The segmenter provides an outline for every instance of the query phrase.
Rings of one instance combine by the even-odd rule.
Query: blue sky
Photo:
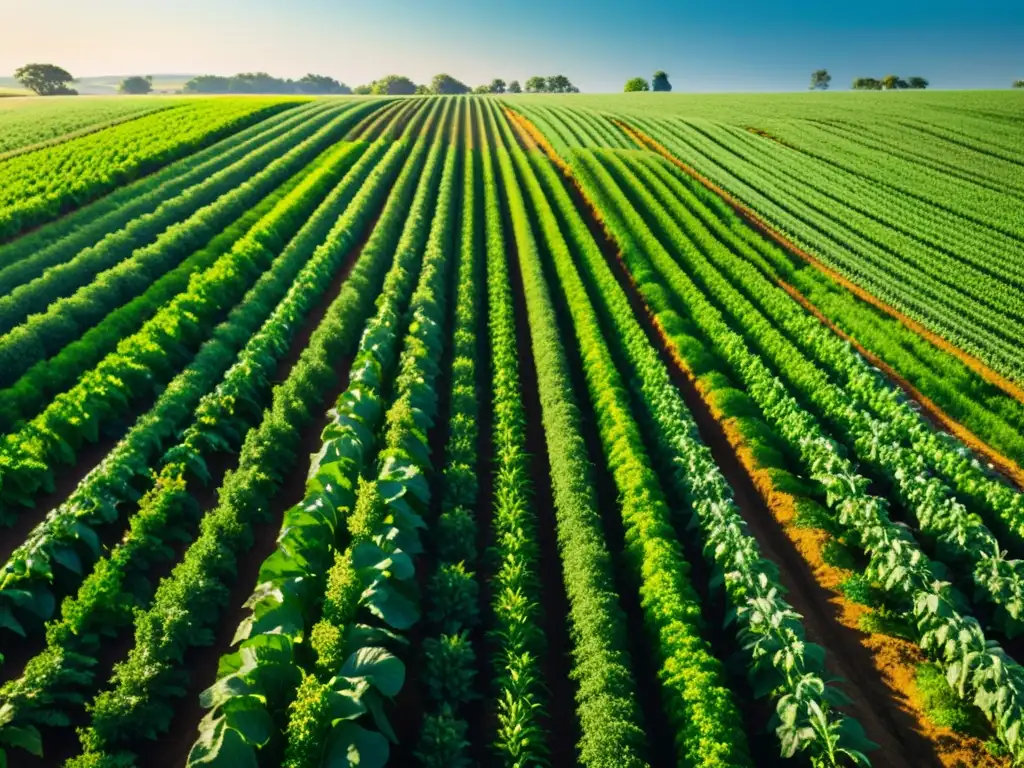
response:
[[[1024,78],[1024,3],[1019,0],[869,0],[844,5],[803,0],[648,0],[644,2],[611,2],[607,0],[518,0],[514,3],[461,0],[137,0],[0,0],[4,32],[0,53],[0,76],[29,61],[53,61],[78,76],[183,72],[224,74],[257,69],[295,78],[309,71],[331,75],[353,85],[396,71],[420,82],[443,70],[475,86],[496,76],[522,80],[531,75],[564,73],[586,92],[619,91],[627,78],[667,70],[677,91],[760,91],[805,89],[811,70],[825,66],[832,73],[834,87],[847,87],[854,76],[923,75],[939,88],[1007,87],[1014,78]]]

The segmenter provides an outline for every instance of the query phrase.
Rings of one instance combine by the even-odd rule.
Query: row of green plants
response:
[[[865,379],[869,392],[850,383],[841,390],[768,320],[769,316],[796,336],[810,337],[830,335],[830,331],[810,316],[787,327],[787,315],[801,315],[804,311],[784,292],[763,278],[751,264],[735,258],[728,248],[703,227],[663,182],[638,162],[627,163],[610,153],[602,155],[623,187],[639,192],[632,198],[656,233],[672,244],[697,284],[751,341],[751,345],[807,403],[832,424],[843,442],[878,476],[887,478],[903,508],[910,514],[921,534],[934,543],[939,560],[963,564],[972,577],[979,592],[995,609],[994,624],[1003,635],[1014,637],[1024,626],[1024,562],[1006,559],[995,536],[959,502],[947,483],[929,472],[926,461],[908,446],[914,432],[931,431],[920,419],[896,421],[892,412],[875,417],[864,406],[864,397],[885,398],[869,387],[880,379]],[[899,390],[890,386],[888,397],[896,396]],[[648,206],[652,195],[660,207]],[[853,365],[840,356],[838,364]],[[743,294],[720,271],[743,289]],[[846,348],[849,358],[856,354]]]
[[[194,252],[177,266],[156,280],[141,294],[109,313],[76,340],[66,345],[54,356],[36,363],[11,386],[0,390],[0,430],[5,434],[18,429],[48,406],[54,398],[72,387],[80,377],[114,351],[123,339],[135,333],[164,306],[186,289],[193,274],[203,272],[229,251],[243,236],[301,183],[308,166],[273,191],[217,235],[203,248]]]
[[[266,119],[203,150],[190,155],[71,214],[0,247],[0,293],[7,308],[11,309],[11,295],[14,290],[40,278],[46,270],[66,264],[84,251],[112,246],[110,258],[114,261],[124,258],[135,249],[151,243],[169,224],[180,220],[170,203],[180,195],[187,195],[192,212],[203,204],[201,195],[194,195],[203,182],[233,165],[259,147],[309,119],[333,110],[332,106],[313,103]],[[15,325],[5,313],[4,333]],[[114,207],[108,198],[116,198],[120,205]]]
[[[291,323],[270,337],[284,336],[268,348],[261,325],[271,323],[273,329],[286,324],[277,318],[294,316],[293,306],[300,306],[302,313],[322,288],[309,286],[305,274],[320,275],[325,259],[329,265],[346,255],[343,248],[317,249],[342,215],[347,215],[349,231],[360,232],[359,217],[369,216],[375,205],[366,195],[381,195],[380,173],[389,173],[396,160],[378,143],[362,154],[362,144],[338,149],[352,156],[362,155],[287,246],[182,372],[175,376],[150,409],[58,508],[51,511],[9,558],[0,574],[0,605],[7,602],[5,595],[14,594],[27,601],[26,590],[34,596],[27,604],[37,609],[53,599],[43,595],[73,588],[97,556],[97,535],[154,484],[151,468],[162,452],[184,429],[184,444],[207,431],[238,441],[245,435],[232,428],[230,419],[257,419],[264,399],[260,393],[268,386],[265,369],[283,355],[291,335],[298,329]],[[222,446],[222,441],[212,436],[196,445],[209,453]],[[192,471],[202,478],[208,474],[202,464],[191,463]],[[25,622],[50,618],[36,613],[19,622],[26,631]],[[8,619],[16,620],[22,612],[11,607]],[[241,347],[241,364],[235,361]]]
[[[652,134],[673,153],[705,175],[725,185],[777,228],[825,263],[900,311],[919,321],[999,370],[1012,376],[1021,373],[1016,344],[1005,335],[1015,332],[1015,326],[986,306],[967,300],[956,287],[936,288],[925,284],[935,281],[919,270],[898,280],[881,271],[883,265],[890,269],[899,267],[901,262],[834,216],[836,205],[824,203],[816,209],[799,203],[793,194],[794,184],[778,185],[762,179],[763,173],[737,161],[727,150],[686,124],[661,121],[649,126],[644,120],[634,120],[635,124]]]
[[[221,381],[195,404],[195,394],[205,388],[198,374],[207,370],[186,371],[175,381],[192,380],[191,387],[177,387],[177,410],[192,410],[192,419],[178,443],[164,454],[160,471],[130,517],[128,531],[108,555],[101,557],[79,587],[77,595],[63,602],[59,618],[47,623],[44,649],[29,661],[21,677],[5,684],[0,692],[8,716],[0,728],[0,743],[14,731],[27,735],[26,743],[38,745],[38,725],[67,727],[96,683],[98,653],[105,639],[115,639],[131,626],[135,608],[146,608],[153,594],[154,566],[173,560],[176,545],[194,535],[200,512],[191,492],[212,481],[207,463],[212,456],[236,453],[250,430],[259,423],[270,397],[272,379],[310,310],[318,303],[363,231],[368,227],[406,156],[404,144],[374,144],[288,247],[281,262],[262,276],[261,284],[277,283],[282,289],[267,297],[254,290],[232,318],[238,321],[247,312],[266,319],[237,356],[233,347],[215,339],[205,346],[199,357],[217,353],[221,371],[230,364]],[[62,517],[47,521],[46,535],[37,537],[30,551],[18,553],[34,567],[36,560],[82,565],[84,559],[75,545],[110,506],[134,501],[140,479],[149,479],[147,445],[164,441],[141,429],[158,430],[166,423],[155,414],[153,420],[143,420],[108,458],[99,474],[90,477],[76,490],[75,503],[61,507]],[[387,259],[368,255],[352,275],[370,292],[381,286]],[[37,569],[26,566],[26,573],[41,579]],[[27,577],[15,582],[16,588],[24,590]],[[239,321],[236,335],[247,332]]]
[[[543,723],[548,699],[542,666],[546,645],[541,623],[542,611],[538,522],[526,443],[526,414],[523,402],[521,366],[531,364],[519,358],[513,294],[499,189],[490,136],[494,125],[482,108],[477,110],[476,129],[482,170],[484,249],[486,255],[487,317],[490,371],[492,479],[490,517],[493,544],[486,554],[490,595],[487,631],[492,686],[483,686],[494,703],[496,725],[491,744],[502,766],[543,765],[548,755],[548,734]]]
[[[691,570],[673,528],[668,505],[630,407],[628,390],[619,374],[558,221],[525,154],[516,147],[507,122],[503,123],[506,144],[510,145],[536,221],[555,271],[552,281],[560,287],[577,342],[590,402],[593,407],[606,463],[618,491],[617,505],[622,518],[625,542],[622,558],[631,573],[630,583],[639,593],[645,632],[653,652],[663,709],[674,735],[678,766],[751,766],[752,762],[739,709],[720,660],[711,651],[698,597],[689,575]],[[534,249],[519,249],[527,296],[546,282],[539,252]],[[536,325],[545,334],[557,334],[558,318],[550,299],[536,308]]]
[[[420,665],[420,683],[426,702],[415,755],[424,768],[468,768],[472,764],[468,752],[470,727],[465,715],[479,697],[475,684],[479,651],[471,635],[481,624],[478,572],[479,565],[477,509],[480,502],[478,475],[481,470],[478,446],[480,433],[478,324],[480,320],[480,225],[477,191],[480,181],[479,154],[475,146],[466,148],[463,155],[458,247],[449,247],[455,286],[451,324],[451,355],[444,373],[448,380],[447,438],[443,450],[443,466],[436,483],[440,492],[428,509],[426,544],[427,577],[423,611],[426,628],[414,662]],[[479,106],[472,102],[460,104],[463,147],[469,144]],[[436,467],[442,457],[434,457]]]
[[[0,241],[9,240],[24,230],[46,222],[83,205],[103,194],[227,136],[279,111],[295,106],[299,102],[276,99],[218,99],[196,101],[180,108],[158,112],[102,131],[6,160],[0,169]]]
[[[860,207],[872,199],[860,184],[854,191],[845,191],[839,182],[844,178],[837,169],[827,166],[819,172],[817,181],[808,181],[792,173],[806,157],[791,151],[785,153],[787,162],[780,166],[779,158],[761,159],[757,150],[761,144],[769,143],[776,151],[784,149],[776,143],[759,141],[747,131],[711,125],[694,126],[701,135],[735,155],[757,173],[759,178],[790,191],[789,199],[801,202],[813,210],[834,215],[836,204],[845,206],[841,221],[881,251],[864,250],[863,255],[868,262],[896,280],[908,281],[939,304],[949,304],[947,292],[953,288],[978,304],[1019,319],[1021,303],[1007,288],[1015,285],[1019,292],[1019,280],[1015,280],[1012,252],[998,262],[982,236],[970,244],[957,237],[956,244],[945,242],[945,231],[967,228],[961,217],[949,222],[922,215],[911,206],[888,199],[875,205],[889,212],[882,217]]]
[[[797,268],[780,249],[748,228],[720,199],[654,156],[640,155],[639,159],[721,240],[727,243],[732,252],[754,265],[773,282],[785,281],[797,287],[818,309],[885,360],[950,415],[980,436],[989,444],[1018,461],[1024,456],[1024,440],[1019,432],[1024,425],[1024,407],[989,385],[958,361],[860,301],[812,268]],[[817,330],[809,334],[789,332],[790,339],[804,350],[836,362],[827,365],[842,386],[855,387],[875,413],[907,422],[914,446],[933,471],[945,477],[961,493],[986,509],[990,521],[1001,520],[1000,530],[1019,542],[1022,538],[1020,497],[969,456],[957,440],[933,429],[909,428],[922,421],[905,398],[892,396],[891,385],[835,335]],[[787,304],[774,304],[785,309],[788,321],[813,328],[816,323]]]
[[[742,336],[733,329],[652,232],[613,177],[594,154],[578,153],[577,157],[597,181],[617,216],[621,216],[640,248],[624,252],[631,274],[641,283],[645,276],[656,276],[664,291],[644,293],[655,313],[681,308],[743,385],[773,431],[799,458],[804,472],[825,490],[827,507],[834,511],[834,521],[848,542],[869,558],[866,576],[882,590],[897,612],[912,618],[917,643],[944,671],[952,690],[984,713],[1015,760],[1024,757],[1021,723],[1024,716],[1024,671],[994,641],[987,639],[977,620],[961,611],[963,599],[918,546],[908,530],[891,522],[886,501],[868,492],[869,481],[858,473],[837,443],[828,438],[815,418],[798,402],[760,358],[751,352]],[[632,189],[648,209],[657,210],[660,205],[645,189]],[[710,363],[706,347],[700,364],[705,370]],[[683,355],[694,352],[690,346]]]
[[[979,590],[996,609],[995,623],[1001,633],[1013,637],[1024,627],[1023,562],[1007,559],[996,536],[959,501],[950,485],[972,498],[981,495],[987,517],[998,522],[1018,544],[1024,516],[1024,497],[968,459],[967,447],[933,429],[888,382],[845,343],[768,280],[756,269],[744,244],[729,231],[717,226],[714,215],[706,214],[703,219],[711,222],[712,234],[691,212],[702,208],[700,201],[673,177],[659,177],[647,165],[633,164],[636,181],[656,194],[681,229],[676,230],[714,261],[714,269],[692,249],[682,248],[696,276],[710,274],[713,269],[724,274],[745,298],[719,280],[713,291],[744,328],[750,328],[762,353],[839,432],[844,440],[877,476],[887,478],[904,508],[911,513],[919,530],[933,543],[940,560],[961,564],[972,576]],[[770,318],[787,336],[766,323]],[[748,258],[739,258],[730,247]],[[839,384],[827,377],[830,372]],[[702,281],[709,291],[709,280]]]
[[[143,395],[172,377],[183,358],[187,361],[214,326],[243,295],[276,256],[350,166],[356,155],[347,144],[341,154],[335,149],[328,150],[325,173],[308,176],[260,222],[207,270],[191,277],[188,288],[159,310],[139,331],[119,343],[117,350],[80,378],[73,388],[61,394],[41,413],[15,433],[6,437],[0,451],[0,467],[4,468],[0,484],[0,513],[10,515],[20,506],[31,506],[40,490],[51,489],[60,463],[73,463],[76,452],[83,442],[97,440],[100,426],[119,416]]]
[[[289,133],[288,138],[264,145],[228,166],[208,174],[151,213],[140,216],[118,232],[73,254],[70,258],[49,267],[44,274],[5,293],[0,299],[0,335],[5,335],[31,315],[45,312],[48,306],[59,299],[73,294],[80,288],[92,282],[98,275],[127,260],[148,260],[149,252],[137,253],[148,246],[153,248],[153,242],[161,233],[177,247],[179,253],[189,253],[195,246],[181,238],[181,230],[192,216],[251,178],[256,171],[284,154],[300,140],[310,136],[330,120],[330,114],[309,118]],[[154,274],[160,274],[159,268],[154,268]]]
[[[5,294],[17,286],[37,277],[49,266],[67,261],[80,251],[97,243],[128,225],[134,220],[151,213],[162,204],[209,175],[227,167],[262,143],[272,139],[303,121],[312,114],[331,107],[319,101],[274,115],[254,124],[131,184],[126,185],[82,208],[0,247],[0,292]]]
[[[438,186],[451,161],[447,157],[444,125],[448,113],[435,108],[430,125],[436,124],[432,144],[429,129],[422,131],[386,212],[368,247],[393,251],[396,256],[376,302],[377,311],[364,330],[349,376],[349,386],[339,397],[310,468],[304,499],[285,512],[276,549],[262,563],[247,615],[234,635],[235,650],[220,660],[217,682],[203,693],[202,702],[209,711],[200,725],[200,735],[190,754],[189,763],[233,765],[240,755],[255,756],[257,750],[284,751],[286,764],[302,764],[301,751],[315,765],[311,751],[318,745],[322,756],[335,750],[326,740],[333,724],[315,706],[329,700],[351,704],[356,718],[378,694],[394,695],[388,685],[381,691],[355,669],[367,654],[355,654],[360,641],[379,637],[375,631],[352,624],[352,614],[367,595],[368,581],[385,578],[388,565],[372,543],[384,511],[383,489],[371,477],[378,443],[406,329],[414,328],[414,312],[422,306],[420,287],[437,268],[428,269],[423,249],[435,240],[432,207],[438,200]],[[400,594],[386,607],[391,590],[382,582],[377,600],[397,627],[418,610],[414,603],[402,603],[405,610],[394,613]],[[399,552],[394,565],[402,582],[409,580],[410,556]],[[390,654],[373,653],[367,656],[382,659],[404,679],[404,665]],[[256,734],[247,726],[255,716],[268,726]],[[319,745],[303,735],[309,728],[317,730]],[[344,717],[339,730],[351,732]]]
[[[1019,286],[1024,276],[1024,248],[1008,244],[1005,238],[985,227],[966,221],[963,217],[886,186],[874,184],[867,179],[834,166],[816,161],[802,153],[788,150],[775,142],[763,142],[747,131],[723,130],[717,126],[703,126],[708,136],[717,135],[723,143],[753,160],[762,156],[769,167],[783,173],[783,177],[800,181],[826,196],[912,238],[914,245],[925,244],[937,250],[940,264],[955,264],[962,261],[971,271],[978,270],[987,275],[1002,277]],[[918,266],[942,278],[942,271],[934,269],[925,259]],[[898,153],[902,148],[891,144],[890,150]],[[837,126],[830,126],[827,131],[843,131]]]
[[[529,212],[517,181],[511,156],[505,147],[497,147],[496,154],[516,251],[519,256],[543,426],[551,470],[551,480],[564,582],[569,602],[568,620],[572,642],[572,676],[576,683],[576,710],[582,733],[578,747],[580,763],[589,768],[637,768],[648,765],[648,746],[637,695],[626,620],[616,589],[613,561],[606,542],[593,479],[593,469],[582,431],[580,410],[573,392],[568,360],[556,327],[543,320],[554,312],[545,282],[527,270],[526,260],[538,258]],[[497,127],[492,121],[491,136],[498,136]]]
[[[808,641],[802,619],[785,599],[776,564],[765,559],[737,507],[732,491],[698,432],[696,423],[632,310],[629,301],[550,163],[537,154],[533,164],[570,237],[608,333],[623,368],[636,374],[628,382],[642,411],[650,443],[675,512],[675,525],[681,536],[699,529],[704,555],[712,570],[711,593],[724,590],[737,634],[737,641],[746,659],[746,674],[754,697],[772,697],[776,706],[773,724],[783,758],[805,753],[821,765],[839,765],[844,757],[861,766],[869,764],[865,754],[871,747],[858,723],[837,709],[848,701],[827,670],[824,649]],[[638,247],[618,220],[607,220],[622,250]],[[592,201],[602,201],[590,175],[577,163],[576,176]]]
[[[37,312],[31,318],[0,336],[0,384],[9,385],[34,364],[53,355],[109,313],[149,287],[153,282],[208,242],[271,191],[336,142],[367,105],[329,114],[327,121],[313,117],[200,185],[202,206],[192,210],[188,195],[177,198],[168,205],[186,217],[168,227],[155,242],[125,254],[112,247],[115,259],[106,260],[106,243],[94,250],[89,248],[66,264],[50,270],[37,281],[7,298],[13,307],[9,320],[17,324],[30,312]],[[94,254],[107,268],[98,274],[89,266]],[[27,293],[25,305],[19,308],[19,293]],[[65,286],[62,277],[67,272],[71,283]],[[32,299],[37,292],[42,304]]]
[[[92,716],[90,726],[79,731],[84,753],[71,764],[92,765],[107,760],[131,760],[131,750],[166,731],[174,711],[174,699],[186,693],[180,685],[190,677],[184,662],[188,649],[211,644],[229,598],[229,587],[236,578],[237,558],[253,545],[251,525],[267,519],[272,501],[299,460],[301,430],[317,418],[327,392],[339,382],[338,360],[354,354],[379,294],[380,282],[374,285],[371,277],[391,258],[408,205],[410,176],[401,177],[404,164],[381,216],[352,271],[284,383],[274,389],[272,405],[260,426],[245,437],[237,470],[228,472],[220,489],[218,506],[202,519],[200,536],[188,549],[183,560],[159,586],[150,609],[136,613],[135,645],[125,660],[116,665],[110,685],[87,706]],[[340,236],[348,248],[355,242],[341,230],[327,239],[327,248]]]

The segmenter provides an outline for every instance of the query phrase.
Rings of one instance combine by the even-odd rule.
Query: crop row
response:
[[[96,133],[4,161],[0,167],[0,240],[6,240],[28,228],[45,222],[82,205],[104,193],[281,110],[295,106],[299,102],[276,99],[231,99],[199,101],[174,109],[166,110]]]
[[[246,338],[253,318],[264,322],[235,358],[233,345],[216,337],[201,350],[195,365],[175,378],[149,417],[141,420],[98,470],[88,476],[65,505],[15,554],[25,566],[16,580],[9,562],[4,590],[26,588],[26,580],[46,577],[37,563],[72,564],[80,570],[85,559],[75,546],[100,520],[101,515],[136,498],[139,479],[148,479],[149,445],[164,443],[165,415],[193,413],[179,443],[167,451],[151,488],[139,499],[122,542],[97,562],[74,597],[63,604],[60,618],[47,624],[45,649],[29,662],[21,678],[0,688],[0,697],[12,706],[10,728],[26,728],[35,724],[66,725],[67,719],[54,717],[66,705],[78,706],[95,681],[95,655],[104,636],[116,636],[131,626],[133,605],[146,606],[152,591],[152,567],[173,557],[173,544],[193,535],[198,509],[190,494],[190,486],[211,481],[205,462],[215,453],[235,452],[251,428],[261,419],[269,396],[271,379],[309,310],[319,301],[361,229],[366,227],[404,155],[402,145],[396,144],[386,151],[384,145],[373,145],[319,209],[223,327],[235,327],[224,339]],[[379,283],[382,263],[367,269],[368,284]],[[318,247],[330,231],[332,247]],[[208,385],[223,371],[223,378],[212,391]]]
[[[333,110],[332,106],[314,103],[277,114],[223,139],[205,149],[187,156],[72,213],[0,247],[0,293],[7,294],[15,288],[41,276],[45,269],[68,261],[81,251],[96,245],[107,237],[120,237],[120,247],[127,248],[126,253],[155,238],[161,229],[152,227],[152,213],[163,204],[240,159],[258,147],[308,119],[311,115]],[[130,226],[134,235],[130,240],[116,234]]]
[[[79,731],[84,753],[75,762],[86,765],[139,748],[145,739],[167,731],[174,711],[173,700],[185,692],[175,684],[188,679],[183,657],[188,649],[211,644],[236,573],[238,558],[253,545],[251,524],[267,518],[269,506],[298,459],[300,431],[310,423],[322,406],[326,391],[338,381],[337,359],[353,353],[360,333],[371,311],[394,236],[396,218],[400,221],[409,190],[395,184],[383,214],[336,299],[330,306],[285,382],[274,389],[272,406],[264,415],[262,423],[245,437],[237,470],[228,472],[219,492],[219,503],[201,522],[201,533],[169,577],[161,583],[148,610],[136,614],[135,644],[125,660],[116,665],[109,688],[100,692],[89,706],[91,725]],[[364,226],[374,217],[373,207],[364,207],[341,218],[321,248],[345,252],[359,240],[353,224]],[[386,173],[377,176],[377,195],[386,190],[405,165],[395,161]]]
[[[325,738],[331,723],[317,721],[317,712],[302,713],[303,707],[333,697],[323,683],[342,673],[346,643],[360,641],[358,627],[342,638],[343,624],[351,625],[351,612],[359,601],[363,577],[372,575],[354,567],[353,555],[374,550],[369,534],[379,524],[383,503],[375,483],[359,479],[371,467],[405,328],[410,325],[410,305],[424,265],[423,249],[432,232],[430,209],[435,202],[445,157],[444,123],[448,117],[435,106],[432,121],[437,123],[432,147],[423,131],[399,178],[387,208],[366,249],[394,252],[394,259],[376,303],[376,313],[367,323],[349,374],[349,385],[338,399],[319,451],[314,456],[303,500],[285,512],[277,548],[261,565],[255,592],[247,604],[251,611],[236,632],[237,650],[221,659],[217,682],[203,694],[203,705],[210,709],[200,726],[200,736],[189,757],[190,764],[229,761],[240,751],[247,754],[268,747],[286,752],[286,760],[301,765],[298,753],[316,748],[301,735],[303,727],[313,727]],[[245,728],[252,712],[274,727],[255,734]],[[365,680],[350,689],[353,707],[359,709],[361,695],[371,684]],[[296,721],[296,712],[311,717],[305,726]],[[352,539],[345,548],[345,529],[351,529]],[[384,668],[396,666],[389,656]],[[274,732],[284,735],[271,743]],[[336,685],[347,685],[343,675]],[[329,749],[322,739],[319,748]]]
[[[826,489],[828,506],[835,511],[837,524],[870,558],[869,574],[899,608],[914,617],[918,642],[947,672],[952,689],[984,711],[1011,752],[1017,755],[1024,747],[1020,737],[1021,697],[1024,672],[995,643],[986,640],[978,621],[960,612],[961,600],[947,583],[937,579],[935,569],[908,532],[889,521],[886,501],[867,493],[868,484],[810,414],[799,404],[716,308],[664,247],[603,163],[623,161],[581,153],[578,158],[601,186],[619,227],[623,227],[641,247],[623,251],[634,278],[656,274],[665,291],[645,294],[655,313],[668,312],[677,305],[685,311],[744,386],[775,432],[798,455],[807,474]],[[645,189],[625,181],[628,188],[649,212],[661,212],[661,204]]]
[[[263,221],[208,269],[190,280],[189,288],[166,305],[136,333],[120,342],[117,350],[83,376],[73,388],[55,398],[46,409],[16,433],[7,437],[0,451],[0,467],[4,468],[0,497],[0,511],[10,515],[16,505],[31,505],[41,488],[51,488],[57,463],[71,463],[76,449],[86,440],[96,440],[100,425],[115,416],[143,392],[167,380],[174,373],[174,362],[208,333],[219,318],[257,278],[262,267],[274,257],[303,222],[322,197],[313,183],[306,180]],[[333,129],[329,125],[242,186],[268,185],[288,178],[309,162],[331,140]],[[347,161],[334,166],[337,180],[351,163]],[[305,199],[305,208],[293,206],[298,199]]]
[[[47,359],[108,313],[142,291],[241,216],[249,208],[335,142],[358,113],[358,109],[328,114],[325,119],[313,117],[201,184],[203,192],[195,196],[202,207],[193,207],[188,196],[171,201],[170,206],[184,217],[147,246],[125,253],[116,248],[116,241],[102,241],[98,248],[89,248],[11,296],[11,322],[19,323],[27,312],[44,310],[0,336],[0,364],[4,372],[0,383],[9,384],[36,362]],[[15,312],[19,293],[24,293],[29,306]],[[94,257],[101,262],[98,273],[90,267]],[[37,307],[32,295],[39,292],[44,302]],[[68,292],[61,287],[64,275],[69,277]],[[165,224],[180,218],[175,214]],[[76,276],[80,264],[82,273]]]

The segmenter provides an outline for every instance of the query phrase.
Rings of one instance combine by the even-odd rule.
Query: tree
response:
[[[490,85],[479,85],[472,89],[472,93],[479,95],[488,95],[492,93]]]
[[[540,76],[534,76],[527,79],[525,87],[527,93],[542,93],[547,92],[547,79]]]
[[[452,95],[470,93],[470,87],[447,74],[438,74],[433,79],[430,88],[432,93],[443,95]]]
[[[415,95],[423,96],[432,94],[430,87],[424,84],[418,84],[415,91]]]
[[[552,93],[578,93],[578,89],[574,87],[568,78],[563,75],[550,76],[546,79],[547,85],[547,92]]]
[[[517,94],[522,93],[522,88],[517,80],[514,80],[508,83],[507,92],[513,94]]]
[[[915,76],[913,77],[909,77],[907,81],[909,89],[926,89],[929,85],[929,81],[923,77]]]
[[[506,84],[504,80],[500,78],[494,78],[489,87],[490,93],[499,94],[504,94],[506,91]]]
[[[373,83],[371,88],[371,92],[376,95],[413,95],[416,91],[416,86],[408,77],[396,75],[388,75],[383,78]]]
[[[900,90],[904,89],[908,89],[910,87],[907,81],[902,78],[898,78],[895,83],[895,88]]]
[[[852,86],[856,90],[880,90],[882,87],[882,82],[873,78],[866,78],[862,77],[854,80]]]
[[[634,92],[649,91],[650,89],[647,81],[641,77],[633,77],[625,83],[624,92]]]
[[[139,76],[133,76],[125,79],[120,83],[118,90],[120,93],[134,95],[149,94],[152,90],[152,76],[143,77]]]
[[[668,79],[668,75],[663,71],[659,70],[654,73],[651,84],[651,90],[658,92],[670,92],[672,87]]]
[[[1012,87],[1015,88],[1024,88],[1024,80],[1015,80]]]
[[[891,90],[896,88],[899,78],[895,75],[890,74],[882,78],[880,82],[883,88],[887,90]]]
[[[77,91],[70,88],[67,84],[74,82],[73,76],[63,68],[50,64],[28,64],[15,71],[14,76],[23,86],[41,96],[64,95],[77,95]]]
[[[370,95],[373,91],[373,84],[371,83],[357,86],[353,88],[353,94],[360,95]]]
[[[811,76],[811,80],[810,89],[815,90],[826,90],[830,87],[831,76],[826,69],[820,69],[813,72]]]
[[[315,94],[327,94],[346,95],[352,93],[352,89],[333,78],[328,76],[312,74],[310,73],[301,78],[297,84],[298,88],[302,93]]]

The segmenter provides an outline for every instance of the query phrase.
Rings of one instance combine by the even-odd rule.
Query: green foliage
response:
[[[152,76],[133,76],[124,79],[119,85],[118,92],[125,94],[149,94],[152,90]]]
[[[416,86],[408,77],[397,75],[388,75],[371,84],[370,89],[370,93],[377,95],[413,95],[416,91]]]
[[[948,728],[958,733],[984,738],[988,729],[983,715],[978,709],[965,703],[951,687],[941,669],[933,663],[922,663],[917,666],[915,680],[921,699],[921,703],[929,720],[939,727]]]
[[[453,95],[469,93],[471,88],[448,74],[439,74],[434,76],[430,86],[430,92],[441,95]]]
[[[15,71],[14,76],[23,86],[41,96],[70,95],[77,95],[77,91],[68,87],[74,80],[73,76],[57,65],[32,63],[19,68]]]
[[[517,80],[513,80],[509,82],[507,90],[509,94],[518,94],[522,92],[522,88]]]
[[[420,743],[415,756],[424,768],[470,768],[473,764],[468,754],[469,743],[467,739],[468,731],[468,724],[454,715],[449,707],[445,706],[440,713],[435,715],[429,714],[425,716],[421,732]]]
[[[456,634],[443,634],[436,638],[428,638],[423,642],[424,664],[422,673],[428,695],[434,704],[446,704],[454,709],[469,702],[476,697],[473,687],[473,683],[476,673],[476,656],[470,640],[468,631],[463,631]]]
[[[670,92],[672,87],[669,81],[669,76],[663,70],[658,70],[653,74],[651,82],[651,90],[658,92]]]
[[[633,77],[625,83],[624,90],[626,92],[642,92],[649,91],[650,87],[646,79],[639,77]]]
[[[826,69],[820,69],[812,72],[810,87],[813,90],[828,90],[832,78]]]

